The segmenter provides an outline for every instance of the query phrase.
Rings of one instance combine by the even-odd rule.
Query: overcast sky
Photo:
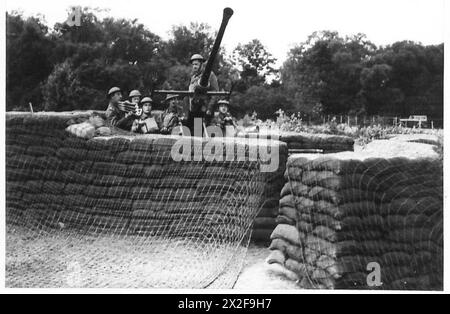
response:
[[[66,20],[68,6],[77,5],[111,9],[108,15],[120,18],[136,18],[153,32],[166,39],[173,24],[188,24],[192,21],[209,23],[215,30],[219,28],[223,7],[230,6],[236,12],[230,21],[222,43],[229,52],[239,43],[245,43],[257,37],[279,61],[279,66],[285,59],[288,51],[295,44],[306,40],[307,36],[316,30],[336,30],[342,35],[349,35],[361,32],[366,34],[371,41],[378,45],[384,45],[403,40],[411,40],[427,44],[436,44],[444,42],[444,0],[296,0],[182,0],[120,0],[61,0],[57,1],[39,0],[6,0],[6,10],[22,10],[25,15],[43,14],[50,26]]]

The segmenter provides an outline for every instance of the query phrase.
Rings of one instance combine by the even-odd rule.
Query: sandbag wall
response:
[[[263,133],[259,135],[256,134],[244,135],[245,137],[250,138],[256,137],[273,138],[286,143],[289,150],[320,150],[320,153],[334,153],[348,151],[354,151],[354,141],[351,137],[338,135],[322,134],[315,134],[296,132],[280,132],[278,133],[272,132],[265,134]]]
[[[288,153],[287,147],[285,143],[281,143],[278,149],[278,165],[275,171],[265,174],[265,181],[263,194],[259,206],[260,209],[257,216],[254,221],[253,227],[252,238],[252,242],[268,245],[270,242],[270,236],[277,224],[276,219],[278,212],[280,196],[280,192],[284,184],[284,172],[285,172]]]
[[[270,236],[277,224],[276,220],[277,218],[281,190],[284,184],[284,179],[283,177],[287,155],[284,150],[280,150],[280,169],[274,174],[273,178],[266,187],[261,211],[255,221],[253,231],[253,239],[255,242],[270,243]],[[338,136],[322,134],[311,134],[291,132],[282,132],[278,135],[272,134],[262,135],[263,138],[272,138],[277,139],[285,143],[288,150],[299,149],[317,149],[327,153],[346,151],[353,151],[354,139],[344,136]],[[259,134],[247,134],[244,138],[260,138]]]
[[[353,152],[324,155],[291,155],[288,161],[285,177],[287,182],[282,190],[277,226],[272,235],[271,252],[267,262],[280,264],[299,275],[302,287],[329,289],[408,289],[427,290],[442,289],[443,271],[443,174],[441,161],[432,159],[384,158],[357,155]],[[374,272],[379,271],[380,279]]]
[[[68,124],[85,120],[90,114],[42,114],[8,113],[6,117],[6,203],[8,223],[27,222],[31,216],[39,225],[34,228],[86,228],[90,231],[111,231],[115,233],[140,234],[169,232],[173,236],[203,236],[223,237],[229,241],[231,237],[238,239],[253,220],[260,205],[268,203],[262,197],[265,187],[280,183],[285,165],[285,161],[277,172],[265,173],[260,171],[258,162],[248,160],[180,162],[174,161],[170,154],[172,146],[178,138],[157,135],[100,137],[87,140],[72,136],[65,131]],[[235,151],[248,152],[251,145],[273,145],[268,150],[277,148],[286,157],[286,145],[280,142],[254,143],[242,141],[234,143]],[[207,143],[201,139],[187,138],[187,141],[201,141],[199,148],[203,149]],[[196,147],[194,143],[189,153],[194,156]],[[230,144],[223,142],[223,146]]]

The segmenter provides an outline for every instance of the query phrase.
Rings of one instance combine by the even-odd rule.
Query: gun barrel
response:
[[[232,9],[227,7],[223,12],[223,17],[219,31],[215,40],[214,44],[203,73],[200,79],[199,85],[203,87],[208,87],[209,76],[210,77],[213,65],[220,48],[221,42],[227,25],[229,20],[234,13]]]
[[[188,91],[170,90],[154,90],[153,93],[154,94],[170,95],[189,96],[191,97],[195,95],[195,92]],[[224,91],[209,91],[204,95],[211,96],[223,96],[227,97],[230,96],[230,92]]]

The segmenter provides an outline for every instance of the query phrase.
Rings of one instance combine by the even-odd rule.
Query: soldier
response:
[[[188,127],[192,130],[193,126],[194,118],[203,118],[208,126],[211,119],[212,115],[214,111],[214,106],[216,102],[216,97],[212,97],[209,99],[205,96],[199,96],[195,102],[191,100],[189,106],[189,110],[187,120]],[[190,62],[192,66],[192,74],[189,86],[189,91],[194,91],[198,88],[201,77],[204,70],[203,63],[204,65],[205,59],[199,54],[195,54],[191,57]],[[218,81],[216,76],[212,71],[209,80],[208,85],[206,88],[207,91],[219,91]]]
[[[162,121],[161,134],[171,134],[172,130],[177,126],[179,125],[179,112],[178,107],[179,99],[179,95],[167,95],[167,96],[164,102],[168,104],[168,107],[162,116]]]
[[[134,120],[131,129],[132,132],[144,134],[155,133],[159,133],[159,128],[157,123],[155,119],[151,113],[153,101],[150,97],[145,97],[141,100],[140,105],[142,108],[142,113],[140,117]]]
[[[129,100],[130,102],[135,104],[139,104],[140,101],[142,96],[140,92],[137,90],[132,90],[129,95]]]
[[[236,128],[236,125],[231,114],[230,113],[228,109],[229,107],[229,101],[225,100],[221,100],[218,102],[219,110],[216,114],[215,112],[214,118],[212,122],[212,124],[217,126],[221,128],[224,135],[228,134],[229,127]]]
[[[106,121],[111,125],[129,131],[134,117],[134,113],[132,112],[125,113],[119,109],[119,104],[122,98],[121,88],[117,87],[112,87],[108,92],[109,105],[106,111]]]

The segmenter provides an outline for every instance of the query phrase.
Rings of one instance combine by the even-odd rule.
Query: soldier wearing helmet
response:
[[[171,134],[172,131],[175,127],[179,125],[179,108],[178,106],[180,101],[179,100],[179,95],[167,95],[165,102],[166,103],[168,107],[167,108],[164,112],[162,116],[162,121],[161,134]]]
[[[226,134],[230,132],[226,132],[228,128],[236,128],[236,124],[234,120],[234,119],[229,111],[229,101],[225,100],[220,100],[218,103],[219,111],[215,113],[214,118],[212,122],[212,125],[219,126],[217,127],[221,128],[225,135]]]
[[[139,106],[142,108],[142,113],[140,117],[134,120],[131,129],[132,132],[144,134],[155,133],[159,133],[159,128],[157,123],[151,112],[152,108],[153,100],[149,97],[144,97],[140,102]]]
[[[107,96],[109,101],[108,107],[107,107],[105,115],[106,115],[106,120],[110,125],[118,127],[125,130],[130,130],[132,121],[134,114],[131,112],[125,113],[118,108],[119,104],[122,98],[122,90],[118,87],[112,87],[108,92]]]
[[[132,90],[129,94],[129,100],[130,102],[135,104],[139,104],[140,101],[142,96],[139,90]]]
[[[209,124],[213,113],[215,104],[217,101],[216,97],[212,97],[209,99],[206,97],[204,95],[202,101],[198,102],[200,108],[196,108],[197,105],[190,102],[189,107],[188,122],[187,122],[190,127],[193,125],[193,119],[196,117],[206,118],[205,119],[206,124]],[[189,91],[195,91],[195,90],[199,84],[202,74],[204,70],[204,64],[205,60],[201,54],[195,54],[191,57],[190,62],[192,66],[192,75],[190,81],[189,87]],[[211,71],[207,88],[208,91],[219,91],[218,81],[216,75]]]

